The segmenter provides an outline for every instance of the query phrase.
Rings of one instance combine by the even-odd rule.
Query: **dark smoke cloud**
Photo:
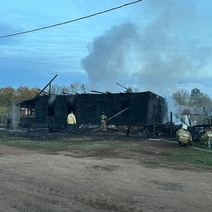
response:
[[[90,86],[94,88],[99,88],[112,90],[117,88],[116,82],[118,81],[121,82],[124,78],[130,77],[127,68],[126,70],[127,63],[126,65],[127,59],[126,57],[128,52],[134,45],[136,38],[137,34],[135,25],[128,23],[124,23],[114,27],[103,35],[95,39],[88,47],[89,55],[84,58],[81,62],[83,67],[87,72],[88,76],[90,80]]]
[[[135,88],[140,91],[150,90],[161,95],[166,95],[182,88],[188,88],[188,84],[195,80],[195,77],[199,78],[201,75],[199,74],[208,63],[212,54],[211,49],[206,46],[204,42],[204,32],[199,31],[197,35],[196,31],[200,26],[198,20],[199,11],[195,6],[191,9],[189,4],[185,2],[183,6],[179,7],[179,2],[171,0],[163,0],[159,1],[153,0],[149,0],[146,6],[146,10],[142,11],[146,17],[146,23],[138,16],[136,23],[124,23],[118,26],[114,26],[113,28],[95,39],[88,47],[89,53],[81,62],[83,67],[86,71],[90,80],[91,88],[97,88],[114,92],[117,88],[116,81],[127,86]]]

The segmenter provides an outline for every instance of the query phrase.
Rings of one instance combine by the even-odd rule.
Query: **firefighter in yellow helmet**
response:
[[[107,129],[107,116],[106,116],[104,111],[103,110],[101,117],[101,129],[102,131],[106,131]]]
[[[187,125],[183,125],[182,128],[183,129],[179,129],[176,133],[176,136],[178,140],[179,146],[192,146],[193,139],[192,138],[191,134],[188,130]]]
[[[211,146],[212,140],[212,129],[211,128],[207,128],[205,132],[200,138],[201,143],[209,147]]]

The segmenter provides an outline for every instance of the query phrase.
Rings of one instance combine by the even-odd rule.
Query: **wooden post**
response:
[[[172,120],[172,110],[170,113],[170,138],[172,141],[172,129],[173,125]]]
[[[129,135],[131,126],[132,124],[132,120],[130,120],[130,121],[127,132],[127,137]]]
[[[155,137],[155,116],[156,110],[156,106],[154,104],[153,115],[153,137]]]

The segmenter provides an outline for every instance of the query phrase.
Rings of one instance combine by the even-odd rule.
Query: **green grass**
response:
[[[159,167],[161,163],[171,167],[178,167],[184,169],[189,168],[193,166],[203,168],[208,170],[212,170],[212,149],[202,145],[198,144],[194,144],[194,146],[190,148],[186,147],[178,147],[178,145],[174,143],[159,142],[149,141],[130,141],[130,142],[119,140],[120,141],[112,140],[101,140],[99,141],[91,140],[88,138],[75,139],[73,138],[65,140],[38,141],[16,137],[7,137],[0,136],[0,144],[4,144],[21,148],[37,150],[45,151],[47,153],[55,153],[59,151],[77,151],[79,154],[88,156],[103,157],[120,158],[131,159],[135,160],[143,164],[145,163],[151,167]],[[208,151],[202,151],[198,149],[206,150]]]
[[[43,141],[38,141],[18,138],[8,137],[6,138],[0,138],[0,143],[12,146],[20,147],[21,148],[34,149],[50,151],[60,151],[77,150],[86,151],[100,149],[104,149],[119,148],[128,146],[132,146],[128,143],[113,141],[100,141],[80,140],[81,141],[75,140],[77,141],[72,140],[58,141],[59,140]]]
[[[180,151],[181,148],[180,147],[178,151],[171,151],[171,156],[180,162],[184,162],[190,164],[195,164],[211,166],[212,168],[212,148],[207,148],[207,152],[206,150],[205,152],[206,148],[198,145],[196,147],[199,149],[193,148],[184,148],[182,149],[184,150]]]

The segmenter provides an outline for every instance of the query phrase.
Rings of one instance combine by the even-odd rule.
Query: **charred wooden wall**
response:
[[[64,128],[66,125],[66,120],[67,114],[71,111],[69,110],[74,110],[74,100],[76,96],[74,95],[70,95],[66,96],[62,95],[47,95],[45,96],[41,96],[37,97],[35,105],[35,122],[38,123],[47,123],[53,128]]]
[[[166,115],[166,104],[165,99],[151,92],[143,92],[141,93],[129,93],[107,94],[84,94],[77,96],[76,101],[76,110],[75,112],[80,123],[100,123],[100,118],[102,111],[106,111],[105,112],[108,118],[113,117],[114,115],[127,108],[130,107],[130,108],[119,115],[110,120],[108,124],[128,124],[132,120],[136,124],[153,124],[153,118],[154,109],[155,111],[155,122],[162,123]]]
[[[154,116],[157,123],[162,123],[166,115],[166,103],[164,98],[153,93],[148,91],[148,92],[133,93],[91,94],[67,95],[54,95],[38,96],[35,102],[35,123],[47,123],[56,128],[66,126],[66,118],[71,109],[73,110],[76,116],[77,120],[77,124],[99,124],[102,111],[106,111],[105,112],[108,118],[113,117],[108,123],[111,124],[128,124],[132,120],[134,124],[148,125],[153,123],[153,118]],[[129,107],[130,108],[116,116],[115,115]]]

